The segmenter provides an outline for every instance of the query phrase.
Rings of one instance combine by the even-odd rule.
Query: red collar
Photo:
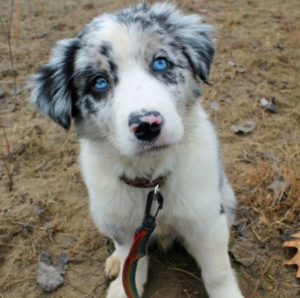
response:
[[[120,180],[126,183],[127,185],[139,188],[152,188],[156,186],[157,185],[162,186],[166,179],[166,177],[164,176],[160,176],[157,178],[153,180],[150,180],[146,178],[143,178],[137,177],[133,179],[130,179],[124,175],[120,177]]]

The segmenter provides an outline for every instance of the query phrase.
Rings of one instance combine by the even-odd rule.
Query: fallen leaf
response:
[[[42,252],[38,266],[37,273],[37,280],[38,284],[43,290],[47,292],[51,292],[58,288],[58,287],[64,283],[64,279],[62,275],[65,274],[65,268],[68,261],[68,257],[66,255],[62,255],[60,256],[56,266],[52,265],[52,260],[50,256],[47,252]]]
[[[292,248],[296,248],[297,250],[297,251],[294,257],[291,259],[283,263],[288,266],[293,265],[298,267],[298,269],[296,274],[296,278],[300,278],[300,232],[299,232],[291,236],[295,239],[293,239],[289,241],[287,241],[283,243],[283,247]]]
[[[235,133],[235,134],[242,135],[248,134],[252,132],[252,131],[256,129],[256,123],[254,121],[250,120],[247,120],[237,125],[232,125],[231,127],[231,131]]]

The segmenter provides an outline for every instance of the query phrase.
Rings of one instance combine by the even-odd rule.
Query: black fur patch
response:
[[[109,72],[112,78],[113,78],[114,84],[117,84],[119,80],[118,77],[118,66],[111,60],[108,61],[110,70]]]
[[[118,73],[118,68],[116,64],[114,62],[112,58],[112,46],[110,43],[106,42],[100,46],[100,53],[107,59],[109,66],[109,70],[107,70],[113,80],[116,85],[118,81],[118,76],[117,71]]]
[[[74,62],[76,53],[80,46],[79,40],[76,39],[70,40],[68,44],[61,45],[59,44],[56,49],[55,55],[61,55],[56,57],[38,71],[31,84],[33,97],[33,100],[39,109],[67,130],[71,124],[71,118],[79,112],[75,106],[75,102],[77,101],[77,94],[76,89],[73,83]]]
[[[169,71],[164,73],[158,74],[159,78],[160,76],[164,82],[168,85],[174,85],[178,84],[178,79],[176,73]]]
[[[36,102],[38,107],[38,108],[42,108],[42,105],[47,104],[51,104],[52,97],[55,86],[54,88],[53,83],[53,78],[55,73],[55,69],[47,64],[38,71],[38,76],[35,82],[36,85],[39,85],[39,89],[40,93],[39,92],[39,97]],[[44,103],[44,100],[48,101],[46,102],[48,103]]]
[[[100,47],[100,52],[102,55],[107,57],[108,59],[111,55],[112,47],[109,43],[103,43]]]
[[[207,35],[198,33],[199,38],[197,40],[197,35],[193,38],[184,39],[183,44],[185,44],[183,51],[183,53],[189,62],[195,76],[199,76],[200,79],[206,83],[208,83],[208,79],[210,70],[210,66],[212,62],[214,55],[215,50],[213,44]],[[188,46],[189,48],[190,46],[195,53],[195,58],[194,55],[189,54],[190,50],[189,52]],[[207,39],[204,44],[203,38]]]
[[[73,77],[75,64],[74,66],[77,51],[80,49],[80,40],[75,40],[71,45],[67,47],[65,55],[65,57],[63,65],[63,72],[64,72],[67,83],[66,87],[71,94],[72,103],[72,115],[70,116],[75,117],[79,112],[79,111],[76,107],[75,103],[77,102],[78,98],[78,97]],[[67,129],[69,128],[70,124],[69,122],[69,125]]]
[[[92,99],[87,96],[84,100],[84,107],[90,115],[91,114],[96,114],[97,112],[97,110],[94,103],[93,103]]]
[[[179,83],[183,84],[184,82],[185,84],[185,79],[184,75],[180,72],[178,74],[179,79]]]

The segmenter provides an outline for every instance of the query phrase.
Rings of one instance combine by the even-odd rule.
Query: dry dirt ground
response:
[[[81,178],[77,162],[78,147],[74,130],[67,133],[35,111],[29,103],[29,93],[25,86],[29,76],[48,60],[50,49],[56,40],[75,36],[91,18],[106,11],[111,11],[129,4],[134,1],[50,0],[0,0],[1,27],[0,46],[0,206],[0,297],[18,298],[23,297],[103,297],[107,286],[103,272],[105,258],[109,255],[112,249],[110,242],[98,233],[89,216],[87,193]],[[244,293],[246,297],[300,297],[300,285],[295,276],[296,268],[283,266],[283,262],[296,253],[282,248],[282,243],[296,231],[300,230],[300,68],[300,9],[299,0],[197,1],[176,1],[187,12],[203,13],[205,20],[215,25],[217,29],[217,52],[211,75],[211,86],[204,86],[204,103],[217,127],[221,142],[227,172],[240,202],[237,219],[232,231],[230,254]],[[146,289],[146,298],[205,297],[199,271],[192,260],[178,247],[168,256],[154,250],[151,254],[150,276]],[[36,269],[41,251],[47,251],[55,258],[64,253],[69,257],[64,284],[52,294],[43,293],[36,283]],[[254,120],[257,126],[253,132],[244,136],[234,134],[230,127],[246,120]],[[275,101],[279,113],[266,112],[259,104],[262,98]],[[11,41],[14,63],[12,67],[8,47],[7,20],[10,24]],[[14,1],[13,18],[10,18],[10,3]]]

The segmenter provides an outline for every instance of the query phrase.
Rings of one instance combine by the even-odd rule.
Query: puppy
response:
[[[86,26],[78,37],[61,41],[55,47],[49,62],[31,80],[32,100],[39,110],[67,130],[74,121],[81,147],[80,160],[82,174],[89,193],[91,215],[100,232],[113,240],[116,249],[106,262],[106,273],[110,278],[115,277],[107,292],[107,298],[126,298],[122,283],[122,268],[131,246],[133,234],[142,221],[148,192],[158,184],[164,199],[164,207],[157,218],[157,227],[153,235],[161,242],[162,247],[167,248],[176,237],[200,265],[205,287],[211,298],[242,298],[227,252],[229,232],[235,206],[235,197],[223,171],[215,130],[200,104],[201,92],[199,81],[207,82],[214,53],[214,46],[211,35],[213,27],[203,24],[198,15],[183,15],[174,5],[163,3],[150,6],[142,4],[112,14],[98,17]],[[137,268],[136,279],[138,291],[141,297],[147,279],[148,259],[144,257]]]

